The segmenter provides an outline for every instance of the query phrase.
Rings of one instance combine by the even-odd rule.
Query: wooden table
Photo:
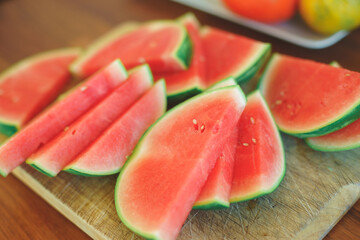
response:
[[[168,1],[154,0],[150,1],[140,0],[112,0],[105,3],[95,0],[0,0],[0,70],[4,69],[24,57],[41,51],[68,46],[84,46],[116,24],[128,20],[145,20],[161,18],[171,18],[181,15],[191,9]],[[45,202],[13,176],[11,174],[8,178],[0,180],[0,239],[89,239],[89,237]],[[337,59],[344,67],[360,72],[360,30],[356,30],[342,41],[334,46],[323,50],[310,50],[295,46],[285,42],[195,10],[191,10],[196,14],[202,23],[218,27],[256,39],[272,43],[274,51],[312,59],[327,63]],[[360,239],[360,200],[335,227],[325,239]]]

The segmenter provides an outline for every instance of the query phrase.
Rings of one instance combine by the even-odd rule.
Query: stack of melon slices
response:
[[[83,83],[65,94],[0,147],[0,172],[4,177],[24,161],[48,176],[55,176],[62,170],[75,174],[89,176],[100,176],[120,173],[115,190],[116,209],[123,223],[139,235],[153,239],[175,239],[192,208],[209,209],[229,207],[230,203],[248,200],[275,191],[285,175],[285,156],[278,128],[284,132],[302,138],[306,137],[309,145],[318,150],[349,149],[359,145],[360,74],[337,67],[282,55],[275,54],[266,68],[257,90],[246,98],[238,84],[252,79],[264,63],[270,52],[270,45],[210,27],[202,27],[192,14],[187,14],[174,21],[154,21],[143,24],[137,23],[123,24],[91,45],[79,56],[78,50],[64,51],[44,57],[31,59],[15,66],[4,74],[0,83],[0,106],[7,106],[9,101],[15,106],[24,106],[12,112],[7,109],[0,111],[1,131],[12,133],[25,124],[55,97],[69,77],[68,67],[78,78],[86,78]],[[49,79],[54,79],[42,92],[39,84],[32,86],[29,82],[41,83]],[[177,103],[186,100],[165,113],[168,100]],[[30,94],[20,86],[26,83],[29,88]],[[35,93],[39,96],[31,101],[29,95]],[[16,96],[19,101],[11,101]]]

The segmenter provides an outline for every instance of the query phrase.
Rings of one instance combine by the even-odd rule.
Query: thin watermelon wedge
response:
[[[314,150],[327,152],[342,151],[349,150],[360,147],[360,118],[352,123],[343,128],[331,133],[318,137],[308,138],[304,141]]]
[[[232,178],[234,162],[235,152],[237,144],[238,132],[238,128],[236,127],[231,135],[230,135],[225,144],[222,152],[217,160],[215,165],[209,176],[198,197],[192,209],[213,209],[228,208],[230,204],[229,202],[229,198],[232,182]],[[210,90],[224,87],[237,85],[235,79],[231,77],[215,84]]]
[[[137,146],[120,173],[115,190],[115,203],[118,214],[123,223],[137,234],[149,239],[175,239],[181,228],[209,174],[222,150],[223,144],[234,129],[245,105],[245,97],[238,85],[209,91],[194,97],[173,108],[152,126],[141,139]]]
[[[26,124],[30,120],[53,100],[54,100],[59,93],[70,78],[68,67],[73,60],[79,56],[80,49],[76,48],[66,48],[42,53],[27,58],[15,64],[5,71],[0,76],[0,132],[8,136],[12,135]]]
[[[227,77],[234,77],[238,83],[244,82],[249,80],[256,74],[263,64],[270,53],[271,45],[218,29],[211,27],[204,27],[201,31],[201,35],[207,73],[206,79],[202,84],[203,88],[207,88]]]
[[[151,21],[144,24],[130,23],[124,24],[119,26],[109,33],[99,39],[95,42],[71,65],[70,70],[76,75],[82,78],[87,77],[116,58],[120,58],[127,69],[129,69],[143,63],[148,62],[153,72],[167,72],[187,69],[190,63],[192,54],[192,45],[188,34],[184,26],[176,22],[168,20]]]
[[[308,60],[278,54],[274,54],[260,82],[260,89],[269,105],[276,122],[280,130],[284,132],[301,138],[321,136],[342,128],[354,121],[360,117],[360,73],[354,72],[344,69]]]
[[[64,170],[77,175],[92,176],[100,176],[118,173],[140,138],[148,127],[154,123],[159,117],[165,113],[166,109],[166,89],[164,80],[160,80],[146,93],[126,112],[121,116],[94,142],[70,163]]]
[[[47,143],[62,131],[74,121],[101,100],[113,90],[122,82],[127,78],[127,73],[120,60],[116,60],[108,66],[91,77],[76,89],[69,94],[65,99],[54,104],[28,124],[24,129],[15,135],[0,147],[0,174],[5,176],[15,168],[25,161],[28,157],[39,149],[43,145]]]
[[[248,101],[244,111],[238,123],[238,142],[235,157],[232,185],[230,195],[230,203],[249,200],[272,192],[278,187],[284,176],[286,167],[284,151],[282,141],[279,132],[266,103],[259,91],[256,91],[248,96]]]
[[[112,124],[115,120],[126,112],[136,100],[140,98],[151,86],[153,82],[152,74],[148,65],[143,65],[132,70],[129,75],[129,78],[125,81],[103,100],[72,124],[64,129],[58,136],[45,145],[32,155],[26,162],[41,172],[49,176],[55,176],[79,154],[102,134],[104,130]]]
[[[190,66],[187,70],[168,73],[164,73],[154,74],[154,79],[159,79],[164,78],[166,82],[167,89],[167,93],[169,102],[177,103],[182,101],[203,91],[199,85],[204,80],[205,76],[205,70],[204,59],[201,41],[199,33],[200,24],[193,13],[187,13],[179,18],[178,21],[185,26],[188,32],[193,45],[193,55]]]

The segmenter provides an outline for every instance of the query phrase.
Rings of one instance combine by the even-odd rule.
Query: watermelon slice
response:
[[[248,38],[211,27],[203,27],[201,34],[207,72],[206,80],[202,84],[203,88],[207,88],[219,81],[228,77],[234,77],[238,83],[244,82],[251,79],[257,72],[266,60],[266,56],[270,53],[271,45],[266,43],[259,42]]]
[[[131,71],[128,80],[123,83],[102,101],[76,121],[68,127],[60,134],[50,142],[45,145],[32,155],[26,162],[48,176],[55,176],[80,153],[90,144],[98,138],[105,129],[109,126],[129,108],[146,91],[151,87],[153,80],[151,70],[146,64]]]
[[[0,75],[0,132],[8,136],[10,136],[23,126],[53,100],[54,100],[64,86],[70,78],[68,67],[71,62],[79,55],[80,51],[78,48],[68,48],[66,49],[55,50],[43,53],[24,59],[11,67]]]
[[[248,96],[248,102],[242,115],[238,123],[238,144],[236,150],[232,186],[230,196],[230,202],[237,202],[252,199],[270,193],[276,189],[282,180],[285,174],[285,160],[284,151],[280,135],[265,101],[258,90]]]
[[[215,165],[209,176],[196,201],[193,207],[195,209],[215,209],[226,208],[230,206],[229,200],[229,196],[231,188],[232,180],[233,168],[235,151],[237,143],[238,133],[237,127],[235,129],[225,143],[223,151],[217,160]],[[232,78],[228,78],[214,85],[211,89],[215,89],[230,86],[237,85],[236,81]]]
[[[328,152],[349,150],[360,147],[360,118],[352,123],[345,127],[329,134],[317,137],[309,138],[305,140],[308,145],[315,150]]]
[[[119,60],[115,60],[114,62],[90,78],[75,90],[68,95],[64,100],[58,102],[36,118],[20,132],[10,139],[0,147],[0,174],[5,176],[16,167],[22,163],[33,153],[43,145],[47,143],[62,131],[70,124],[107,95],[113,90],[122,82],[127,78],[127,72]]]
[[[355,72],[308,60],[278,54],[274,54],[264,74],[260,83],[260,88],[264,96],[270,107],[276,122],[279,127],[283,132],[303,138],[320,136],[337,130],[344,127],[359,118],[360,114],[360,73]]]
[[[191,40],[193,44],[193,56],[188,70],[180,71],[169,73],[154,74],[154,78],[157,79],[165,78],[167,89],[167,93],[169,102],[177,103],[182,101],[203,91],[199,85],[204,79],[205,75],[204,57],[203,54],[201,40],[199,34],[199,29],[200,25],[194,14],[188,12],[177,20],[184,25],[188,31]]]
[[[164,80],[160,80],[125,113],[118,119],[92,144],[64,169],[69,172],[77,175],[94,176],[108,175],[118,173],[140,138],[148,127],[156,121],[166,110],[166,90]]]
[[[115,201],[118,214],[123,223],[136,233],[146,238],[155,239],[175,239],[181,228],[209,174],[222,150],[223,146],[236,124],[245,105],[245,97],[238,85],[206,92],[188,100],[172,109],[151,127],[142,138],[120,173],[115,190]]]
[[[129,23],[121,25],[106,35],[100,38],[94,43],[71,65],[70,70],[76,75],[82,78],[90,75],[116,58],[120,58],[127,69],[131,68],[147,61],[153,71],[160,72],[183,70],[188,68],[192,54],[192,45],[185,27],[180,24],[173,21],[164,21],[154,21],[143,24]]]

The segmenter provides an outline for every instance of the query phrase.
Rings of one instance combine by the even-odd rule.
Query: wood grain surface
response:
[[[304,239],[320,238],[332,227],[359,196],[360,168],[360,150],[355,150],[344,153],[320,153],[312,151],[300,140],[283,134],[288,162],[286,177],[278,190],[272,194],[253,201],[233,205],[230,209],[210,212],[200,211],[192,212],[180,235],[180,239],[222,239],[226,237],[232,239],[286,239],[298,237]],[[103,2],[92,0],[0,0],[0,70],[27,56],[38,52],[66,46],[84,46],[119,23],[129,20],[141,21],[162,18],[174,18],[190,10],[194,12],[203,24],[207,24],[260,40],[272,43],[274,51],[312,59],[327,63],[335,59],[345,67],[360,72],[360,30],[355,31],[335,46],[322,50],[310,50],[298,47],[215,17],[199,12],[169,1],[153,0],[114,0]],[[79,226],[85,230],[84,222],[95,227],[86,232],[97,238],[120,239],[135,238],[133,234],[122,225],[116,215],[113,203],[113,192],[115,177],[99,178],[76,177],[65,173],[54,179],[48,178],[26,166],[16,170],[16,175],[50,201],[62,200],[55,206]],[[4,217],[0,217],[0,239],[88,239],[86,235],[51,208],[42,200],[14,178],[0,179],[0,212]],[[360,239],[360,204],[359,201],[330,233],[327,239]],[[254,81],[243,87],[249,91],[254,87]],[[78,216],[83,220],[79,222]]]

